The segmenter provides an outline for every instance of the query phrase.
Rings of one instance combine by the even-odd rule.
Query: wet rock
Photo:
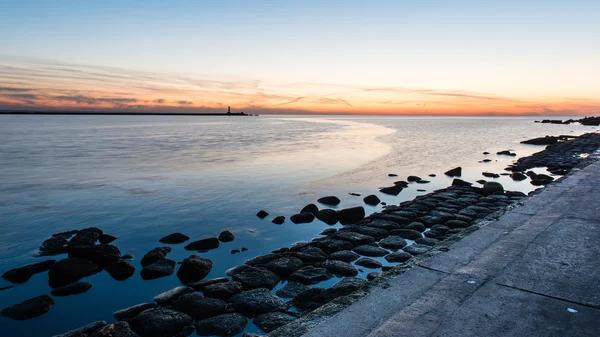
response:
[[[361,194],[352,192],[350,193],[349,194],[349,195],[356,196],[361,196]]]
[[[127,279],[132,276],[135,272],[136,268],[129,262],[125,260],[120,260],[108,265],[105,269],[110,275],[114,279],[118,281],[122,281]]]
[[[116,240],[117,238],[117,237],[110,235],[106,234],[102,234],[99,238],[98,240],[100,243],[101,244],[108,244]]]
[[[257,316],[252,322],[262,330],[268,333],[295,320],[297,318],[290,314],[282,312],[269,312]]]
[[[395,249],[393,250],[404,248],[407,244],[407,243],[402,237],[398,236],[389,236],[389,237],[382,240],[379,243],[380,246],[387,249]]]
[[[196,333],[200,336],[233,336],[242,332],[247,324],[247,319],[239,313],[228,313],[209,318],[203,319],[196,322]]]
[[[275,224],[281,225],[282,224],[285,222],[285,216],[277,216],[273,218],[271,222]]]
[[[289,276],[289,280],[298,282],[307,285],[315,284],[329,279],[334,276],[326,269],[309,265],[299,269],[293,273]]]
[[[169,305],[182,295],[194,292],[194,289],[188,286],[180,286],[167,291],[160,294],[154,297],[154,301],[160,305],[164,306]]]
[[[337,230],[336,228],[328,228],[324,230],[319,233],[321,235],[330,235],[338,231]]]
[[[122,256],[121,259],[126,260],[130,260],[134,259],[134,256],[131,254],[126,254]]]
[[[230,242],[234,240],[235,239],[235,235],[230,231],[226,230],[226,231],[221,232],[218,237],[218,240],[222,242]]]
[[[318,219],[329,225],[333,225],[337,223],[338,221],[338,215],[337,211],[330,209],[323,209],[318,212],[316,216]]]
[[[10,270],[4,273],[1,277],[8,281],[14,283],[21,283],[25,282],[30,279],[33,274],[42,272],[50,269],[56,264],[56,260],[47,260],[37,263],[28,265]]]
[[[54,289],[51,292],[52,295],[57,296],[66,296],[84,293],[85,292],[92,288],[92,284],[88,282],[76,282],[65,286]]]
[[[526,175],[519,172],[515,172],[510,175],[510,176],[513,180],[517,181],[521,181],[527,179],[527,177]]]
[[[421,233],[419,231],[411,229],[395,229],[390,232],[393,235],[398,236],[405,239],[414,240],[422,237]]]
[[[338,239],[350,242],[354,245],[358,245],[371,243],[375,242],[375,239],[371,236],[350,231],[338,231],[340,232],[336,232],[333,236]]]
[[[67,258],[57,262],[49,271],[49,285],[54,288],[61,287],[73,282],[77,281],[82,278],[93,274],[100,271],[100,267],[94,262],[78,258]]]
[[[181,233],[176,232],[176,233],[171,234],[164,237],[159,240],[159,242],[167,244],[179,244],[189,240],[190,239],[188,236]]]
[[[372,194],[372,195],[367,196],[364,198],[363,199],[364,203],[365,203],[372,206],[378,205],[381,201],[377,196]]]
[[[380,247],[379,247],[368,245],[362,245],[355,247],[353,250],[354,252],[364,256],[377,257],[383,256],[388,254],[390,252]]]
[[[263,219],[269,215],[269,213],[264,210],[259,211],[256,215],[260,218]]]
[[[309,310],[313,310],[332,300],[341,295],[336,291],[331,289],[327,289],[317,287],[313,288],[310,288],[304,292],[303,292],[298,295],[293,299],[293,303],[298,309],[307,311]]]
[[[259,288],[273,289],[280,280],[278,275],[264,268],[250,267],[232,276],[233,280],[237,281],[241,283],[244,290],[247,290]]]
[[[361,206],[357,206],[359,207],[348,208],[340,210],[338,214],[339,214],[339,222],[344,225],[357,223],[359,221],[364,218],[365,214],[365,209]]]
[[[325,263],[325,267],[328,271],[337,276],[354,276],[358,274],[358,272],[356,268],[350,264],[339,260],[329,260]]]
[[[184,313],[160,307],[143,311],[130,322],[133,329],[142,337],[169,337],[181,334],[184,331],[193,324],[193,318]]]
[[[429,251],[431,248],[432,247],[418,244],[414,244],[403,248],[404,251],[412,255],[420,255],[425,253]]]
[[[364,287],[367,283],[365,280],[357,277],[347,277],[333,285],[332,289],[341,294],[346,295]]]
[[[497,155],[501,155],[516,156],[516,153],[511,152],[508,150],[505,150],[497,152]]]
[[[353,245],[351,242],[346,241],[332,237],[327,237],[323,238],[318,238],[313,240],[314,245],[319,248],[325,251],[330,252],[336,252],[336,251],[352,249]]]
[[[450,220],[446,222],[445,225],[451,228],[466,228],[470,226],[470,224],[464,221],[458,220]]]
[[[369,258],[361,258],[355,262],[356,265],[361,266],[367,268],[375,269],[380,268],[382,267],[382,263],[373,259]]]
[[[457,167],[455,168],[445,172],[444,174],[451,177],[460,177],[462,174],[462,169],[461,167]]]
[[[99,265],[104,267],[120,259],[121,253],[117,246],[111,245],[99,244],[101,245],[85,246],[73,246],[69,247],[68,252],[68,257],[73,257],[80,258],[95,262]]]
[[[305,212],[301,213],[295,214],[290,217],[290,220],[295,224],[309,223],[313,221],[315,217],[314,217],[313,213]]]
[[[498,192],[502,193],[504,190],[503,186],[500,183],[496,182],[488,182],[484,184],[483,188],[484,194],[489,195]]]
[[[247,266],[248,265],[239,265],[241,266],[236,266],[226,270],[225,274],[228,276],[232,276],[242,272],[243,271],[251,267]]]
[[[506,191],[505,193],[508,197],[512,198],[517,197],[524,197],[528,196],[524,193],[519,191]]]
[[[420,181],[416,181],[416,183],[421,184],[427,184],[431,182],[427,180],[418,180]]]
[[[452,182],[452,186],[467,187],[473,186],[471,185],[473,184],[460,179],[454,179]]]
[[[71,238],[67,245],[68,247],[81,246],[93,246],[103,233],[100,229],[92,227],[90,228],[86,228],[78,231],[75,236]]]
[[[430,246],[434,246],[435,244],[439,242],[439,240],[432,238],[424,237],[426,238],[420,238],[415,240],[416,243],[419,244]]]
[[[385,258],[388,262],[393,263],[403,263],[407,261],[412,258],[412,255],[406,252],[402,251],[396,251],[398,252],[393,252],[385,256]]]
[[[327,196],[325,197],[319,198],[317,201],[320,203],[331,206],[336,206],[341,202],[339,198],[335,196]]]
[[[205,287],[203,292],[206,297],[216,298],[226,300],[235,295],[242,292],[242,287],[241,283],[234,281],[229,282],[213,284]]]
[[[305,285],[301,283],[292,281],[288,281],[285,286],[276,291],[276,295],[280,297],[287,298],[294,298],[294,297],[308,289],[309,288]]]
[[[106,325],[100,329],[95,333],[94,337],[139,337],[139,335],[133,331],[127,322],[117,322]]]
[[[148,266],[149,265],[161,259],[164,259],[171,250],[171,248],[169,247],[159,247],[151,250],[143,256],[140,263],[141,263],[142,267]]]
[[[337,260],[346,262],[350,262],[354,261],[360,257],[360,255],[349,250],[343,250],[331,254],[329,257],[332,260]]]
[[[127,308],[117,311],[112,315],[118,320],[130,319],[133,318],[142,312],[146,310],[158,307],[158,304],[155,302],[147,302],[149,303],[144,303],[140,304]]]
[[[490,159],[483,159],[482,162],[487,163],[493,161]]]
[[[233,296],[230,300],[232,307],[237,311],[248,317],[253,317],[260,314],[273,311],[274,311],[284,306],[284,301],[267,289],[263,288],[258,288],[260,289],[249,290]]]
[[[309,247],[309,248],[296,252],[292,252],[290,255],[298,258],[306,264],[317,264],[326,261],[327,257],[323,250],[316,247]]]
[[[185,246],[184,249],[189,250],[201,251],[205,251],[218,248],[221,242],[217,239],[219,238],[212,237],[212,238],[203,239],[195,241],[192,242]]]
[[[407,188],[409,186],[408,182],[404,181],[396,181],[395,180],[394,185],[399,187],[402,188]]]
[[[268,254],[262,255],[260,255],[246,260],[245,263],[246,264],[251,266],[262,265],[279,258],[281,257],[281,255],[272,253]]]
[[[399,194],[402,190],[402,188],[398,186],[392,186],[388,187],[385,187],[380,189],[379,191],[382,193],[395,196]]]
[[[387,177],[396,177],[399,175],[391,173],[387,175],[389,176]]]
[[[282,277],[285,277],[291,274],[303,266],[303,261],[295,257],[291,256],[285,256],[280,258],[273,260],[269,262],[265,265],[265,268],[273,272]]]
[[[212,268],[213,264],[211,260],[195,255],[190,255],[188,258],[184,259],[177,273],[177,276],[183,284],[199,281],[208,275]]]
[[[366,277],[369,281],[373,280],[382,276],[382,273],[380,272],[369,272]]]
[[[190,283],[187,285],[193,288],[197,291],[203,291],[204,287],[214,284],[221,283],[229,282],[230,281],[228,278],[222,277],[206,280]]]
[[[379,240],[389,236],[389,232],[387,230],[379,228],[366,226],[346,226],[348,227],[341,228],[340,231],[350,231],[366,235],[374,238],[377,240]]]
[[[4,286],[0,287],[0,291],[7,290],[15,287],[14,285],[10,285],[8,286]]]
[[[168,259],[161,259],[143,268],[140,274],[143,280],[150,280],[167,276],[171,275],[175,271],[176,262],[172,260]]]
[[[416,176],[408,176],[407,179],[408,182],[416,182],[422,180],[420,177]]]
[[[398,223],[397,223],[393,221],[379,219],[375,219],[375,220],[369,222],[364,226],[371,227],[382,229],[387,231],[390,230],[394,229],[399,228]],[[386,219],[390,217],[386,216]]]
[[[310,213],[316,216],[319,210],[317,206],[314,204],[308,204],[299,212],[302,213]]]
[[[482,175],[489,178],[499,178],[500,176],[499,174],[487,172],[483,172]]]
[[[404,229],[408,229],[415,230],[419,232],[422,232],[426,230],[426,227],[420,222],[411,222],[411,223],[407,225]]]
[[[27,300],[20,303],[9,306],[1,310],[0,313],[1,315],[17,320],[23,320],[32,318],[37,317],[46,313],[51,307],[54,303],[53,299],[46,295],[42,295]]]
[[[198,293],[188,293],[178,297],[173,304],[174,309],[185,313],[197,319],[207,318],[226,313],[228,311],[227,302],[221,299],[205,297]]]
[[[93,323],[92,323],[80,328],[73,330],[61,335],[53,336],[56,337],[97,337],[97,332],[108,324],[104,321],[98,321]]]

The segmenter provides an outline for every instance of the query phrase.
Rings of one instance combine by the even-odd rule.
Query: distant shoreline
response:
[[[244,112],[230,113],[192,113],[148,112],[88,112],[66,111],[0,111],[0,116],[1,114],[8,115],[10,114],[15,115],[79,115],[83,116],[88,115],[122,115],[145,116],[257,116],[257,115],[242,113]]]

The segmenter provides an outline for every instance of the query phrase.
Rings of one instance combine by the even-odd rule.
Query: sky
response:
[[[231,106],[232,110],[253,113],[448,114],[525,115],[590,115],[600,113],[600,0],[543,1],[381,0],[359,1],[320,0],[288,1],[283,0],[117,1],[18,0],[0,2],[0,109],[101,111],[220,112]]]

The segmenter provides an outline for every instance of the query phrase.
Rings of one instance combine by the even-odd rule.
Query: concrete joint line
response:
[[[600,310],[600,306],[591,304],[578,302],[563,298],[545,294],[529,290],[500,283],[495,282],[495,284],[501,286],[512,289],[537,295],[557,300],[582,306],[592,309],[596,310]]]

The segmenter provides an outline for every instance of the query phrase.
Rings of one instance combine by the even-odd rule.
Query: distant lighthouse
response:
[[[230,114],[231,113],[230,108],[230,106],[228,106],[228,109],[227,114]]]

